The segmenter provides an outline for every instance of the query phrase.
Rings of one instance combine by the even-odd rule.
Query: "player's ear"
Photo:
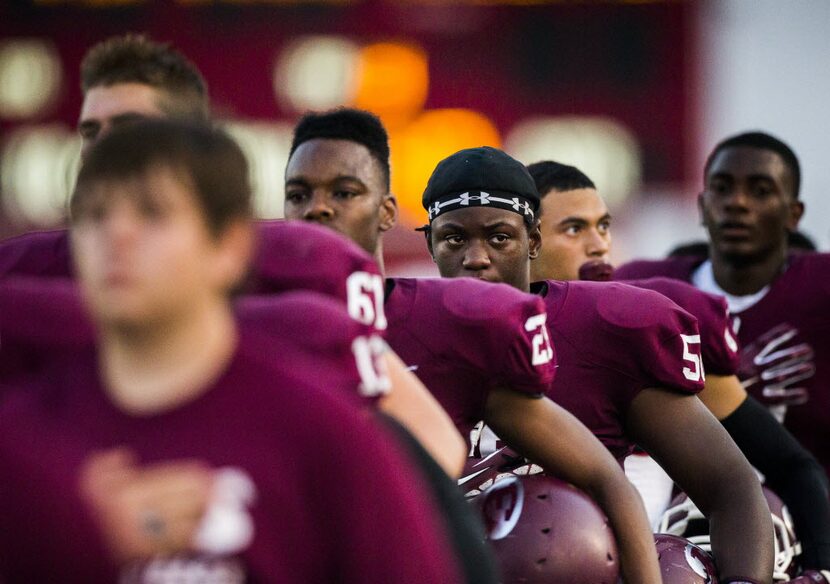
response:
[[[800,220],[804,214],[805,206],[801,200],[795,199],[789,203],[789,210],[790,216],[787,223],[787,227],[792,231],[797,230]]]
[[[393,228],[397,222],[398,214],[398,207],[396,198],[392,193],[387,193],[383,198],[380,209],[380,228],[381,232],[385,232]]]
[[[247,271],[252,257],[255,240],[254,225],[246,219],[239,219],[233,221],[223,229],[222,233],[218,236],[216,248],[217,253],[211,258],[212,268],[218,281],[228,289],[232,289],[241,282]]]
[[[529,244],[528,249],[528,256],[530,260],[536,259],[539,255],[542,244],[542,240],[540,230],[540,224],[537,220],[534,225],[528,229],[528,240]]]

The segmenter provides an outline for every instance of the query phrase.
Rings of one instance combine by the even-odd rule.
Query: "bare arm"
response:
[[[379,400],[379,408],[402,424],[414,436],[451,478],[455,479],[459,477],[462,471],[467,452],[466,444],[448,415],[415,375],[408,371],[398,356],[390,349],[383,355],[392,385],[391,391]]]
[[[748,396],[736,375],[724,376],[706,374],[704,389],[697,395],[707,408],[718,420],[722,420],[734,412]]]
[[[508,390],[492,390],[486,405],[485,422],[508,444],[555,476],[573,484],[593,498],[608,517],[616,536],[621,556],[622,571],[626,582],[644,584],[661,582],[655,546],[641,499],[607,449],[573,416],[547,398],[535,398]]]
[[[648,451],[695,503],[709,520],[712,549],[723,580],[745,577],[766,584],[771,583],[773,566],[773,534],[770,514],[758,480],[746,459],[721,425],[696,396],[678,394],[658,389],[644,389],[631,403],[626,421],[629,434]]]

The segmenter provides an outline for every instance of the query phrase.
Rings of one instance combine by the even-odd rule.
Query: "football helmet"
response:
[[[787,582],[786,584],[830,584],[830,571],[825,571],[823,570],[819,572],[810,570],[803,572],[797,577]]]
[[[616,542],[606,517],[589,497],[574,487],[557,479],[541,475],[501,478],[476,498],[483,515],[487,535],[501,570],[503,584],[521,583],[528,584],[555,582],[559,584],[616,584],[619,577],[619,563]]]
[[[777,582],[786,582],[798,572],[797,556],[801,554],[801,547],[796,537],[789,512],[781,499],[767,487],[763,487],[763,492],[771,512],[774,532],[775,557],[773,579]],[[707,551],[711,551],[708,521],[685,493],[680,493],[672,502],[661,518],[657,532],[680,536]]]
[[[508,447],[501,447],[485,457],[471,457],[466,460],[462,474],[458,480],[458,484],[465,496],[469,498],[476,496],[502,478],[513,476],[523,476],[542,473],[543,469],[539,466],[531,463]]]
[[[718,584],[717,571],[712,558],[707,552],[687,540],[677,536],[659,533],[654,535],[663,584]]]

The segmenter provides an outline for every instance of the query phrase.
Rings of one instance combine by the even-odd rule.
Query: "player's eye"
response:
[[[91,125],[81,125],[78,129],[79,134],[82,139],[89,140],[94,140],[97,136],[100,130],[99,126],[89,124]]]
[[[610,230],[611,226],[610,221],[604,221],[599,223],[598,228],[599,232],[602,234],[607,234]]]
[[[509,235],[502,233],[491,235],[490,239],[492,243],[499,244],[503,244],[511,239]]]
[[[333,193],[334,198],[339,199],[349,199],[354,197],[358,194],[354,191],[350,190],[338,190]]]
[[[148,198],[147,198],[141,201],[139,208],[141,215],[142,216],[149,219],[159,219],[165,217],[167,211],[166,206],[161,202]]]
[[[772,194],[773,190],[770,185],[764,184],[760,184],[762,185],[757,185],[752,189],[752,193],[754,197],[762,198],[766,197]]]
[[[299,204],[303,202],[307,199],[308,195],[305,191],[297,190],[288,190],[285,196],[286,200],[295,205]]]
[[[724,181],[716,180],[709,183],[709,191],[715,194],[723,195],[729,192],[729,185]]]
[[[564,231],[566,235],[574,236],[579,234],[581,231],[581,227],[578,225],[570,225],[566,227],[565,231]]]
[[[83,220],[89,221],[95,223],[101,223],[105,218],[107,209],[103,202],[97,202],[85,205],[81,212],[79,214]]]
[[[451,235],[444,236],[444,241],[450,245],[454,246],[458,246],[463,244],[463,237],[460,235],[455,234]]]

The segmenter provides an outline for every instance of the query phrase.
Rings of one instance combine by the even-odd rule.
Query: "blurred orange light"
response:
[[[479,112],[462,109],[444,109],[424,112],[407,127],[391,132],[390,140],[392,175],[392,191],[397,197],[402,213],[402,221],[413,226],[419,226],[427,222],[427,215],[421,204],[421,196],[431,174],[438,162],[457,151],[468,147],[487,146],[501,147],[501,137],[493,122]]]
[[[357,74],[357,91],[352,104],[358,108],[368,110],[378,115],[389,129],[398,127],[414,118],[422,109],[426,101],[429,85],[428,61],[426,53],[419,47],[409,44],[394,42],[385,42],[367,45],[360,51]]]

